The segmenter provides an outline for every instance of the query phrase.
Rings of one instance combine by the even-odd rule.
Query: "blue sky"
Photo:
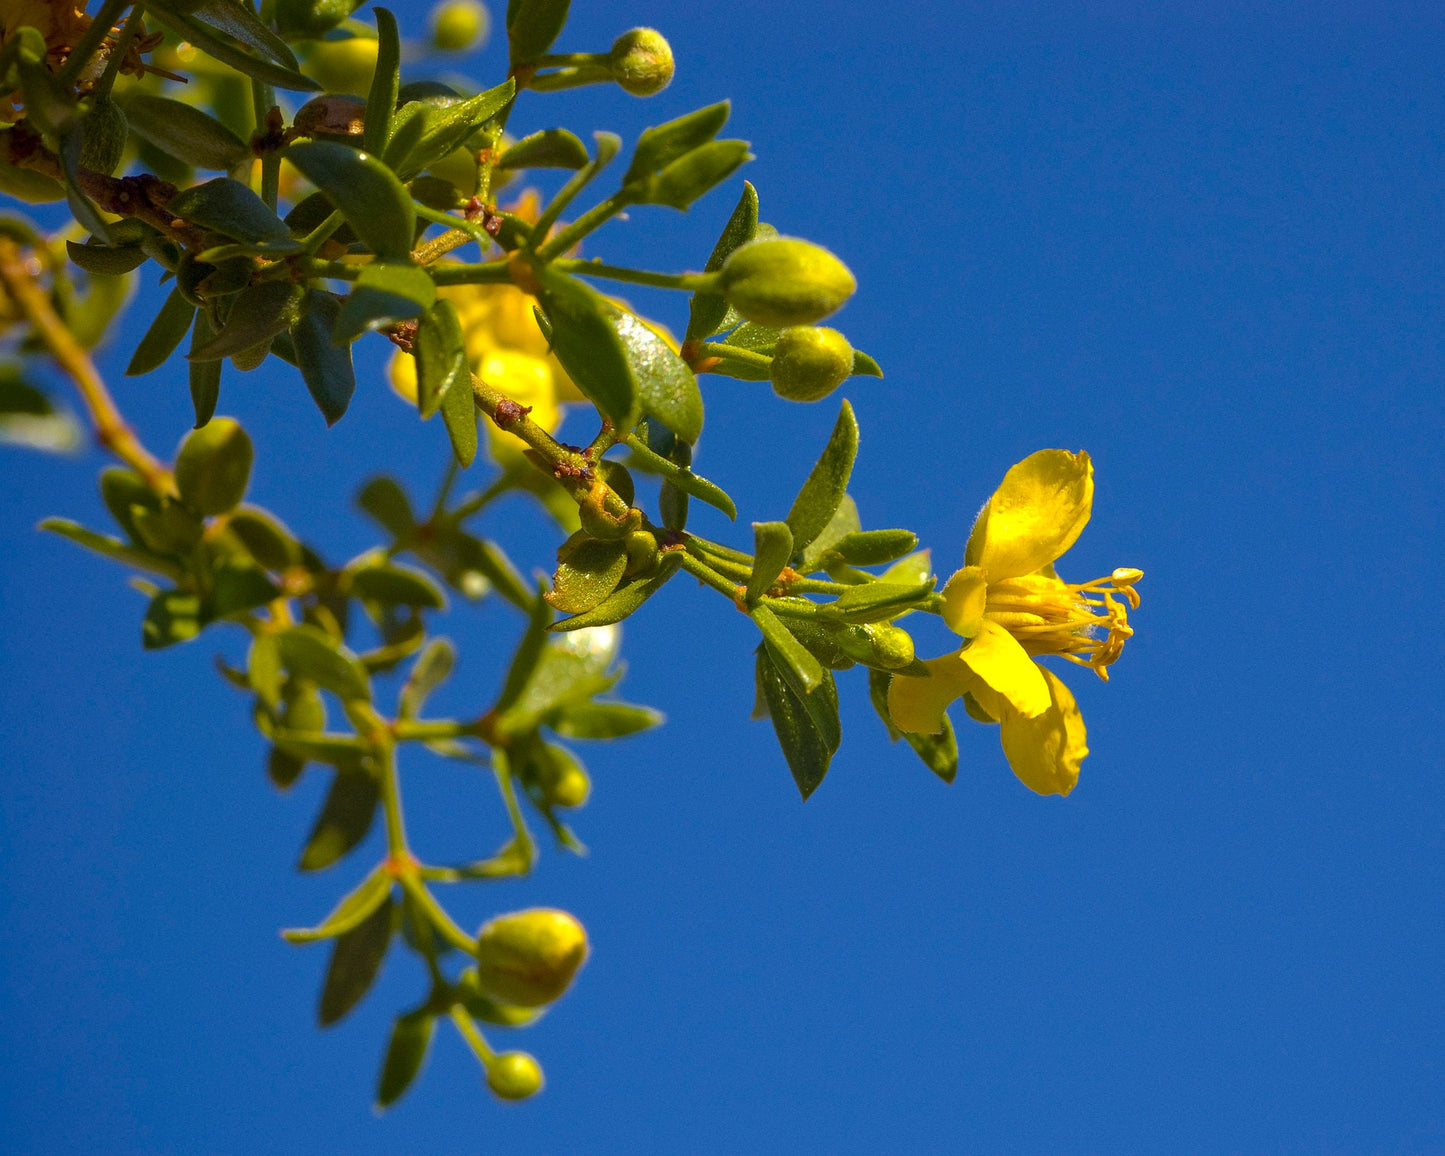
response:
[[[1063,566],[1076,581],[1128,564],[1145,570],[1137,631],[1107,686],[1070,667],[1093,749],[1068,800],[1035,798],[1010,775],[994,731],[960,720],[960,776],[947,788],[881,734],[858,676],[841,679],[846,743],[822,789],[802,806],[765,723],[751,722],[752,627],[720,599],[680,578],[626,626],[627,697],[667,712],[664,730],[585,753],[597,789],[575,826],[593,851],[584,861],[548,852],[533,879],[450,895],[465,922],[536,903],[573,909],[591,929],[595,950],[574,991],[516,1044],[538,1054],[550,1084],[533,1103],[499,1105],[456,1038],[441,1032],[428,1071],[406,1101],[380,1120],[368,1108],[389,1016],[415,997],[420,970],[397,956],[364,1006],[326,1034],[311,1019],[326,952],[288,947],[274,932],[321,915],[363,863],[306,878],[291,869],[324,787],[315,773],[286,798],[270,790],[246,703],[211,668],[236,638],[143,654],[140,600],[114,568],[32,528],[48,514],[102,522],[93,479],[102,459],[0,455],[0,597],[8,627],[0,639],[0,1063],[0,1141],[17,1151],[691,1151],[1445,1151],[1440,712],[1433,574],[1441,557],[1443,19],[1426,8],[1317,7],[1272,17],[1241,7],[948,5],[924,15],[860,4],[695,6],[639,0],[625,7],[580,4],[560,48],[598,50],[634,22],[662,29],[681,63],[675,85],[647,103],[613,91],[527,99],[513,125],[623,133],[729,96],[767,221],[842,255],[861,287],[836,324],[888,374],[846,384],[863,432],[853,487],[865,525],[915,528],[944,576],[958,565],[972,516],[1010,464],[1042,446],[1089,450],[1098,471],[1094,518]],[[363,339],[353,411],[328,433],[298,382],[272,370],[225,379],[219,410],[244,419],[259,447],[253,495],[340,559],[372,543],[350,497],[371,472],[396,471],[426,493],[446,460],[438,429],[419,426],[383,385],[386,343]],[[701,511],[698,531],[746,547],[746,521],[781,518],[831,427],[837,404],[788,405],[760,385],[704,378],[709,417],[697,465],[738,499],[739,525]],[[489,784],[420,758],[403,770],[417,843],[437,859],[492,850],[505,831]],[[735,182],[682,215],[644,208],[589,241],[588,253],[665,268],[700,267],[736,195]],[[148,444],[168,450],[191,422],[183,375],[122,379],[135,329],[106,349],[101,365]],[[515,624],[500,607],[451,614],[464,662],[435,706],[461,714],[491,694]],[[549,545],[514,505],[489,525],[518,557],[547,568]],[[637,293],[632,301],[680,331],[682,299]],[[495,43],[470,66],[478,81],[501,75]],[[949,645],[943,630],[918,632],[925,654]]]

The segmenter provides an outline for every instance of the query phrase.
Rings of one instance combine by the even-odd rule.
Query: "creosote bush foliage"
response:
[[[342,862],[380,822],[387,849],[316,925],[282,932],[294,944],[329,943],[318,1018],[333,1025],[364,998],[390,950],[416,952],[430,981],[395,1019],[375,1094],[382,1108],[400,1098],[420,1072],[439,1020],[466,1039],[496,1097],[522,1100],[542,1089],[542,1066],[524,1051],[497,1051],[487,1036],[526,1028],[565,994],[591,950],[586,930],[562,908],[500,912],[474,931],[458,925],[439,898],[443,885],[527,875],[539,856],[538,825],[562,852],[581,849],[568,820],[586,804],[592,783],[568,740],[618,741],[661,722],[655,711],[614,698],[622,623],[682,571],[755,624],[756,716],[769,718],[803,800],[820,787],[842,739],[835,675],[858,668],[882,726],[946,783],[958,766],[950,704],[999,731],[1008,765],[1034,792],[1068,794],[1087,751],[1084,724],[1066,683],[1037,659],[1056,655],[1104,677],[1130,635],[1138,569],[1073,585],[1054,569],[1090,517],[1094,482],[1088,453],[1043,448],[1005,471],[946,582],[908,528],[863,528],[848,488],[860,433],[847,400],[784,519],[752,521],[751,540],[724,544],[688,529],[698,503],[737,519],[726,481],[692,469],[705,417],[699,374],[773,383],[777,420],[881,369],[840,330],[824,326],[856,289],[843,259],[760,220],[758,192],[737,177],[750,144],[724,137],[726,102],[664,120],[634,140],[555,127],[516,139],[506,125],[520,99],[566,108],[565,89],[611,83],[640,98],[664,92],[676,66],[666,38],[651,28],[624,29],[604,51],[564,53],[568,0],[512,0],[494,17],[473,0],[449,0],[431,13],[431,45],[403,45],[393,13],[352,0],[103,0],[91,13],[59,0],[6,0],[0,7],[0,189],[13,201],[59,204],[65,223],[50,235],[17,211],[0,219],[0,438],[42,451],[73,448],[86,432],[54,390],[72,389],[92,439],[115,459],[98,478],[110,527],[50,518],[41,527],[120,564],[147,600],[138,633],[148,650],[191,642],[211,629],[245,632],[245,665],[220,672],[249,697],[273,784],[284,792],[312,765],[332,777],[298,867],[312,873]],[[278,357],[330,426],[344,418],[356,386],[355,343],[391,344],[387,384],[440,430],[450,464],[438,493],[411,495],[393,477],[371,477],[355,499],[380,534],[376,547],[341,563],[246,497],[257,459],[248,431],[218,411],[224,383]],[[402,816],[402,771],[415,748],[491,770],[510,837],[496,853],[457,865],[429,862]],[[426,699],[453,672],[455,648],[438,630],[455,601],[509,603],[518,622],[502,687],[475,718],[432,717]],[[136,438],[89,355],[105,337],[134,343],[128,375],[185,367],[196,420],[169,461]],[[604,226],[620,213],[681,211],[725,183],[737,197],[710,253],[656,252],[647,270],[606,262]],[[550,580],[534,585],[485,531],[493,501],[519,490],[560,539]],[[474,46],[494,20],[508,47],[508,75],[477,93],[406,75],[412,63]],[[617,282],[683,293],[680,338],[608,295]],[[960,639],[952,654],[916,656],[907,617],[937,614]],[[165,287],[159,312],[116,334],[136,277]],[[564,405],[584,407],[595,435],[582,447],[554,438]],[[526,186],[529,170],[570,173],[548,201]],[[334,517],[341,495],[313,495],[314,517]],[[480,472],[485,486],[459,497],[458,480]]]

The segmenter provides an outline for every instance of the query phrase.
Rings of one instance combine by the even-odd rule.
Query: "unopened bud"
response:
[[[720,272],[719,286],[726,299],[745,319],[776,328],[811,325],[838,310],[856,289],[856,280],[846,266],[828,250],[804,240],[788,238],[753,241],[734,250]]]
[[[874,665],[885,669],[896,670],[910,665],[915,659],[914,643],[910,635],[900,627],[882,623],[865,625],[864,629],[872,642]]]
[[[582,806],[590,795],[591,783],[586,771],[567,749],[555,744],[545,744],[545,755],[539,762],[537,778],[545,801],[554,806],[571,809]]]
[[[846,338],[835,329],[820,327],[794,327],[784,331],[779,338],[774,351],[771,374],[774,392],[785,399],[806,402],[821,400],[839,386],[852,372],[853,350]]]
[[[663,90],[672,80],[675,68],[672,51],[666,39],[653,28],[634,28],[617,38],[609,52],[608,63],[613,80],[625,91],[634,96],[644,97],[653,95]]]
[[[487,1083],[492,1092],[502,1099],[521,1100],[535,1095],[543,1087],[543,1074],[538,1062],[529,1054],[522,1052],[497,1053],[487,1066],[486,1073]]]
[[[431,16],[432,34],[432,43],[437,50],[445,52],[466,52],[477,46],[485,37],[489,29],[489,18],[486,8],[475,0],[448,0],[433,9]]]
[[[656,569],[660,559],[660,551],[655,535],[646,530],[638,530],[629,534],[625,540],[628,561],[625,573],[627,577],[650,573]]]
[[[203,515],[218,515],[234,509],[242,500],[248,486],[254,451],[250,437],[241,425],[232,418],[213,418],[207,425],[188,434],[183,441],[177,455],[174,472],[177,487],[183,503],[193,512]]]
[[[128,127],[126,117],[118,105],[107,97],[99,97],[81,124],[81,145],[79,163],[82,168],[107,175],[113,173],[119,164],[127,142]]]
[[[377,61],[378,41],[365,37],[353,37],[345,40],[319,42],[306,60],[307,74],[318,82],[327,94],[349,94],[363,96],[369,92]]]
[[[483,925],[477,936],[478,980],[483,990],[493,998],[516,1006],[537,1007],[553,1002],[566,991],[589,952],[585,929],[573,916],[561,910],[538,908],[499,916]]]

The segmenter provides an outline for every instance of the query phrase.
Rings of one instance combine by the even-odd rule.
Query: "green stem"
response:
[[[525,414],[516,415],[521,407],[474,373],[471,378],[475,404],[501,429],[518,437],[545,459],[546,463],[553,468],[555,476],[577,496],[585,493],[588,487],[582,476],[591,474],[591,463],[584,455],[557,442],[548,431]]]
[[[474,939],[466,934],[451,918],[432,895],[419,876],[412,872],[401,876],[400,881],[407,894],[427,916],[441,937],[454,947],[468,954],[472,953],[476,946]]]
[[[465,1009],[458,1005],[454,1005],[449,1010],[448,1014],[458,1031],[485,1068],[492,1063],[496,1054],[490,1047]]]
[[[745,565],[750,568],[753,564],[754,560],[753,556],[715,542],[694,534],[687,533],[684,540],[690,548],[694,546],[705,553],[721,559]]]
[[[106,0],[55,77],[57,87],[63,90],[73,87],[92,57],[116,23],[121,13],[129,4],[131,0]]]
[[[274,213],[277,207],[279,195],[279,179],[281,158],[279,152],[270,149],[261,157],[261,198]],[[266,134],[268,116],[275,103],[275,94],[272,86],[253,79],[251,85],[255,129],[258,134]]]
[[[404,858],[409,856],[400,796],[399,781],[396,769],[394,746],[389,737],[378,737],[373,739],[373,748],[379,764],[379,774],[381,801],[383,805],[389,854],[394,858]]]
[[[484,251],[492,244],[492,238],[481,225],[420,205],[415,205],[417,216],[435,224],[439,224],[465,234],[469,240],[476,241]]]
[[[548,68],[555,68],[590,65],[609,65],[609,55],[600,53],[572,53],[568,54],[548,54],[541,57],[532,62],[532,66],[537,69]]]
[[[751,365],[763,370],[771,370],[773,357],[740,347],[722,343],[703,343],[699,349],[698,359],[709,357],[718,357]]]
[[[526,87],[536,92],[553,92],[600,83],[610,83],[613,79],[610,67],[604,65],[585,65],[563,68],[555,71],[536,74],[527,81]]]
[[[329,215],[302,240],[302,253],[307,256],[313,256],[345,221],[344,214],[337,210]]]
[[[102,98],[108,96],[131,44],[135,39],[142,25],[144,6],[137,3],[128,15],[120,38],[107,60],[104,71],[91,90],[92,98]]]
[[[576,245],[579,241],[626,208],[631,201],[619,192],[599,203],[537,248],[537,257],[545,262],[560,256]],[[534,231],[533,237],[546,237],[545,231]]]
[[[392,724],[391,729],[397,741],[427,741],[468,737],[477,737],[477,729],[474,723],[466,723],[455,720],[424,720],[398,719]]]
[[[564,271],[584,276],[597,277],[662,288],[698,292],[712,292],[715,288],[719,274],[671,274],[637,270],[605,264],[598,259],[573,259],[555,261],[553,266]],[[546,252],[553,249],[553,242],[549,242],[544,250],[538,252],[538,259],[547,260]],[[766,359],[768,365],[772,359]],[[565,235],[560,234],[556,240]]]
[[[599,159],[594,159],[575,173],[544,209],[532,230],[532,239],[544,238],[571,202],[601,171],[606,162]],[[554,253],[566,250],[553,250],[549,244],[546,249]]]
[[[694,555],[685,550],[680,553],[682,568],[735,603],[742,595],[738,584],[731,581]]]
[[[448,519],[458,524],[477,513],[495,499],[513,488],[507,476],[503,475],[495,480],[484,490],[466,499],[448,514]]]
[[[801,578],[787,583],[787,590],[791,593],[811,593],[839,595],[856,588],[852,585],[821,580]]]
[[[430,266],[429,271],[438,287],[467,284],[504,284],[511,283],[511,273],[505,260],[474,264],[456,263],[434,264]]]
[[[436,523],[444,513],[446,504],[459,473],[460,468],[455,456],[449,456],[447,460],[447,468],[440,486],[429,517],[429,523]]]

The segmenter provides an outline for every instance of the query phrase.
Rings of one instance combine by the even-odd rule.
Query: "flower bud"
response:
[[[479,45],[489,31],[489,18],[486,8],[475,0],[447,0],[433,9],[431,16],[432,43],[437,50],[445,52],[466,52]]]
[[[914,644],[910,635],[902,628],[888,624],[878,623],[863,626],[872,644],[874,665],[885,669],[894,670],[909,666],[915,658]]]
[[[539,762],[537,778],[545,801],[552,805],[568,809],[582,806],[590,795],[591,781],[584,768],[565,748],[554,744],[546,744],[543,748],[545,755]]]
[[[771,369],[771,376],[774,392],[781,397],[795,401],[809,402],[821,400],[839,386],[852,372],[853,350],[845,337],[835,329],[819,327],[794,327],[784,331],[776,342]]]
[[[189,433],[182,442],[175,463],[175,480],[182,502],[198,515],[215,515],[225,513],[235,508],[243,498],[247,488],[253,460],[253,445],[245,429],[235,420],[223,417],[213,419],[206,425]]]
[[[525,1007],[538,1007],[556,1000],[566,991],[589,952],[585,929],[572,915],[556,909],[536,908],[497,917],[483,925],[477,936],[478,981],[485,993],[502,1002]]]
[[[82,122],[79,164],[83,168],[107,175],[112,174],[119,164],[127,141],[128,129],[127,120],[119,106],[107,97],[96,98],[93,106]]]
[[[497,1054],[487,1066],[486,1075],[487,1083],[492,1092],[502,1099],[521,1100],[535,1095],[543,1086],[542,1070],[533,1056],[523,1052],[507,1052]]]
[[[608,63],[613,80],[625,91],[632,95],[642,97],[654,95],[667,87],[674,75],[674,58],[668,41],[653,28],[634,28],[617,38],[609,52]]]
[[[856,289],[856,280],[846,266],[826,249],[801,239],[780,238],[750,242],[733,251],[720,272],[719,288],[728,301],[746,320],[777,328],[811,325],[839,309]]]
[[[306,60],[306,73],[321,84],[326,94],[349,94],[363,96],[368,95],[377,60],[378,41],[365,37],[354,37],[346,40],[319,42]]]

